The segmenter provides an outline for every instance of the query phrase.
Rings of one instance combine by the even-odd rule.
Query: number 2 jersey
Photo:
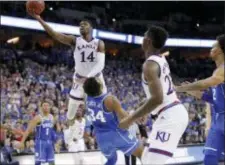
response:
[[[94,38],[89,42],[88,42],[81,37],[77,37],[79,38],[76,38],[76,46],[74,52],[75,68],[75,72],[79,74],[80,76],[87,77],[88,73],[89,74],[95,65],[99,66],[96,69],[95,67],[96,72],[94,73],[100,73],[104,67],[105,66],[100,66],[105,64],[98,63],[100,58],[105,58],[105,55],[98,55],[98,51],[99,39]],[[93,77],[96,75],[89,75],[89,77]]]
[[[38,140],[45,141],[54,141],[55,137],[55,133],[53,128],[54,126],[54,122],[53,117],[50,113],[48,116],[44,116],[40,115],[41,119],[41,123],[40,124],[36,126],[35,136],[35,140],[38,141]]]
[[[87,111],[87,116],[88,116],[90,121],[91,121],[95,131],[95,133],[102,132],[104,132],[114,130],[122,130],[117,126],[119,125],[119,121],[117,115],[116,116],[115,112],[108,112],[107,113],[106,108],[104,105],[104,100],[108,95],[107,93],[96,97],[87,97],[86,101]]]
[[[162,86],[163,94],[163,100],[162,104],[157,107],[153,112],[152,110],[152,114],[155,115],[163,108],[174,102],[179,101],[179,98],[178,100],[175,90],[174,92],[174,88],[172,80],[170,73],[170,70],[169,65],[165,57],[164,56],[156,55],[152,55],[145,61],[153,61],[158,64],[158,65],[160,69],[159,74],[160,82]],[[148,84],[145,79],[144,76],[143,72],[142,75],[142,85],[147,98],[148,98],[152,97],[150,95]]]

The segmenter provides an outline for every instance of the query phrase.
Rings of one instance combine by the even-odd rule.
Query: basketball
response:
[[[36,13],[34,14],[40,15],[43,11],[45,8],[45,4],[43,0],[37,0],[35,1],[28,1],[26,2],[26,6],[27,10],[33,11]]]

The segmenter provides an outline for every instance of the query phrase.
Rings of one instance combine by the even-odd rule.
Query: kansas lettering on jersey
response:
[[[82,76],[87,77],[87,76],[91,71],[95,65],[98,65],[99,59],[100,58],[105,58],[101,55],[102,56],[98,56],[97,49],[98,51],[99,39],[93,39],[92,41],[88,42],[81,37],[78,37],[76,40],[76,46],[74,52],[75,68],[75,72]],[[99,71],[97,72],[101,72],[100,68],[105,68],[101,66],[99,66]],[[91,76],[96,76],[94,75],[88,75]],[[95,69],[98,70],[98,68]]]
[[[37,124],[35,135],[36,133],[35,140],[48,140],[53,141],[54,136],[54,132],[53,128],[54,124],[53,120],[53,116],[49,114],[48,116],[44,116],[40,115],[41,119],[41,122],[38,126]]]
[[[174,92],[174,88],[172,80],[170,73],[170,70],[169,65],[167,62],[166,58],[163,56],[156,55],[152,55],[145,61],[153,61],[157,63],[159,65],[160,69],[160,81],[162,85],[163,95],[163,101],[161,105],[160,105],[153,111],[152,112],[153,115],[157,114],[159,110],[168,105],[174,102],[174,101],[178,101],[178,99],[175,90]],[[147,98],[151,98],[148,85],[146,81],[145,80],[143,72],[142,74],[142,85]]]
[[[105,131],[116,130],[121,129],[117,126],[119,125],[119,121],[115,113],[113,112],[107,112],[103,102],[105,98],[106,98],[108,94],[103,94],[103,95],[96,97],[87,97],[86,101],[87,111],[88,111],[87,114],[94,127],[96,133],[97,132],[101,132]]]

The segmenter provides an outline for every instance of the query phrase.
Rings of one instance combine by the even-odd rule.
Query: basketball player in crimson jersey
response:
[[[105,83],[102,72],[104,68],[105,64],[105,46],[103,41],[92,37],[92,31],[93,29],[91,23],[88,21],[80,21],[80,31],[81,37],[77,37],[70,35],[66,35],[59,33],[55,31],[38,15],[37,15],[32,11],[26,10],[29,14],[39,21],[39,22],[50,36],[57,41],[63,44],[71,46],[74,50],[75,72],[73,78],[73,84],[72,88],[70,92],[70,100],[69,98],[67,117],[69,121],[73,121],[78,108],[80,104],[83,104],[84,97],[83,82],[89,77],[97,77],[102,81],[103,85],[103,92],[106,93],[107,91]],[[72,141],[73,132],[71,131],[70,136]],[[71,127],[73,122],[70,122]],[[74,129],[69,129],[72,130]]]
[[[147,98],[146,102],[141,106],[132,114],[127,117],[120,122],[120,128],[127,128],[134,122],[139,118],[151,113],[158,116],[156,120],[153,125],[152,131],[148,139],[149,147],[145,147],[145,148],[142,154],[142,163],[145,165],[160,165],[165,164],[170,157],[172,157],[178,145],[179,141],[187,126],[188,122],[188,114],[184,106],[180,102],[173,88],[173,84],[172,79],[170,75],[170,71],[169,66],[164,56],[160,55],[160,51],[163,47],[166,41],[168,36],[167,32],[163,29],[157,26],[153,26],[148,29],[144,36],[142,47],[145,53],[146,60],[143,66],[142,83],[144,90],[146,94]]]

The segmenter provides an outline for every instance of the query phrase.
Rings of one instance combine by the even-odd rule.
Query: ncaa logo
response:
[[[156,140],[159,140],[164,143],[165,142],[169,141],[170,137],[171,134],[166,132],[161,131],[163,132],[159,131],[158,131],[156,135]]]

